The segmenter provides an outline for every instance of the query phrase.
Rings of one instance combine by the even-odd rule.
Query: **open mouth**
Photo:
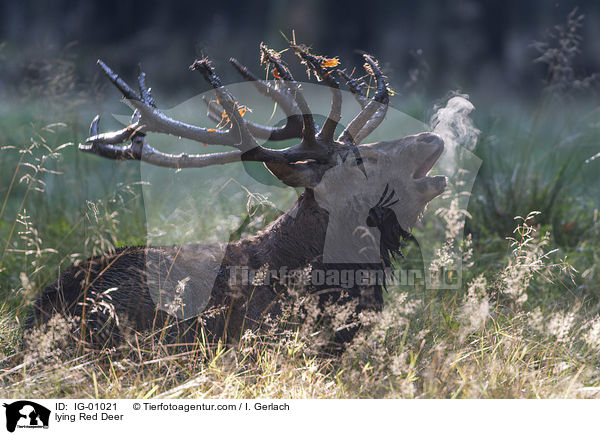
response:
[[[434,148],[430,155],[422,162],[413,174],[413,179],[419,179],[425,177],[437,161],[441,155],[444,149],[443,144],[439,143],[431,143],[426,145],[429,147],[433,147]]]

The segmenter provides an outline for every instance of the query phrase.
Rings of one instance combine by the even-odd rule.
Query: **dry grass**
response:
[[[8,397],[149,398],[255,398],[259,397],[290,398],[475,398],[596,397],[600,389],[597,351],[600,347],[600,316],[580,302],[567,299],[561,306],[536,305],[528,296],[535,285],[560,286],[570,282],[571,266],[556,257],[557,253],[548,247],[548,238],[532,224],[535,213],[519,220],[514,239],[508,241],[511,251],[504,266],[497,273],[473,276],[463,292],[428,293],[422,288],[391,288],[383,312],[363,319],[365,326],[344,354],[335,358],[320,357],[314,345],[316,331],[308,323],[299,328],[262,334],[246,333],[237,345],[213,348],[198,342],[195,347],[181,351],[139,335],[133,335],[119,349],[91,352],[74,345],[69,336],[69,324],[59,317],[48,326],[30,336],[28,349],[17,351],[20,328],[12,321],[16,313],[4,306],[1,318],[2,362],[4,368],[0,377],[0,395]]]

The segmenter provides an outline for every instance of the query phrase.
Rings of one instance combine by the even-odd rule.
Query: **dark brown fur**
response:
[[[54,314],[59,313],[80,319],[78,332],[86,341],[100,345],[116,345],[119,341],[121,332],[116,319],[139,331],[165,330],[168,341],[192,343],[201,335],[201,328],[210,342],[236,340],[246,328],[258,329],[267,315],[274,316],[279,314],[281,297],[286,288],[280,285],[240,286],[233,288],[229,285],[229,266],[245,266],[256,270],[266,265],[271,269],[285,267],[289,270],[299,269],[309,265],[326,270],[337,266],[321,264],[328,217],[327,212],[318,206],[311,191],[307,190],[299,199],[293,210],[286,213],[257,235],[228,244],[208,305],[200,316],[185,320],[177,320],[157,308],[148,289],[146,270],[149,256],[160,259],[165,268],[169,268],[173,281],[190,272],[192,285],[194,280],[193,271],[194,253],[213,248],[208,244],[195,244],[182,247],[129,247],[117,250],[114,254],[90,259],[65,271],[59,279],[45,288],[42,294],[35,302],[33,311],[26,324],[26,329],[46,323]],[[348,290],[343,297],[340,289],[311,289],[320,292],[322,303],[352,301],[357,303],[356,314],[364,309],[380,309],[382,305],[381,287],[374,289],[356,287]],[[106,290],[117,287],[104,298],[114,307],[115,314],[92,308]],[[357,328],[338,331],[337,344],[349,341]],[[361,265],[368,268],[381,267],[376,265]]]

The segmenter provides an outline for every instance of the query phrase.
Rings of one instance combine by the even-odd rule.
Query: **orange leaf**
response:
[[[339,60],[336,58],[324,58],[321,62],[321,66],[324,67],[328,68],[331,67],[335,67],[339,65]]]
[[[215,132],[216,132],[216,129],[211,128],[207,130],[209,131],[207,132],[212,132],[210,133]]]

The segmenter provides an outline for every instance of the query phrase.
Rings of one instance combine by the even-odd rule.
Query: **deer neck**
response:
[[[312,191],[307,189],[299,198],[294,206],[270,225],[266,229],[255,236],[241,241],[240,244],[247,246],[250,254],[248,259],[252,266],[257,268],[267,264],[271,267],[279,268],[285,266],[289,268],[300,268],[321,257],[323,252],[329,216],[327,211],[319,207]]]

